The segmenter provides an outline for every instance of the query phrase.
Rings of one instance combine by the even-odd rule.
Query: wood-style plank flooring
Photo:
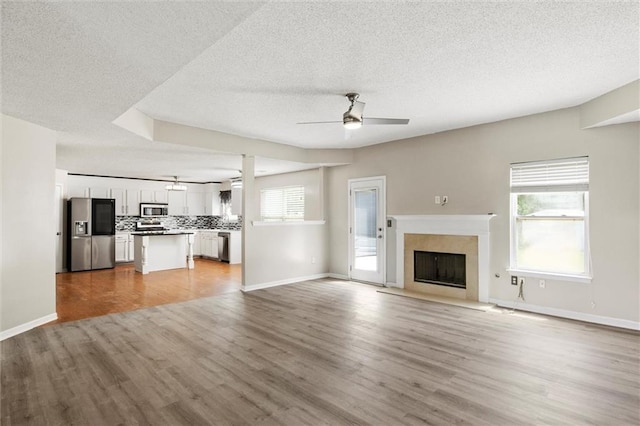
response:
[[[400,425],[434,424],[513,425],[552,424],[636,425],[640,423],[640,333],[542,316],[497,310],[486,312],[380,293],[373,287],[326,279],[244,293],[238,292],[42,327],[8,339],[1,343],[1,425],[105,425],[128,424],[159,425],[336,425],[349,424]]]
[[[133,263],[121,264],[112,269],[56,274],[56,308],[58,316],[57,323],[88,318],[113,313],[129,311],[141,308],[190,300],[197,298],[216,295],[239,290],[241,285],[241,264],[231,265],[213,260],[195,259],[195,268],[191,270],[187,269],[178,269],[152,272],[145,275],[135,272]]]

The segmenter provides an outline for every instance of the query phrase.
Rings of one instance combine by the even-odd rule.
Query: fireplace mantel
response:
[[[496,215],[490,214],[482,215],[402,215],[390,216],[394,222],[396,237],[396,285],[403,288],[405,280],[404,273],[404,245],[405,234],[463,235],[478,236],[478,301],[487,303],[489,298],[489,256],[490,246],[489,242],[490,228],[489,222]]]

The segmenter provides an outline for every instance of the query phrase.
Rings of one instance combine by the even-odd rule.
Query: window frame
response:
[[[510,165],[510,252],[510,266],[507,271],[521,276],[537,278],[546,278],[577,282],[590,283],[592,278],[589,229],[589,178],[588,174],[589,166],[589,157],[579,157],[566,159],[521,163],[515,163]],[[536,220],[582,220],[584,236],[584,273],[570,273],[559,271],[552,271],[540,269],[531,269],[519,267],[517,262],[518,232],[518,223],[524,221],[533,221]],[[537,193],[579,193],[583,196],[584,210],[584,216],[548,215],[532,217],[518,214],[518,196],[524,194],[534,194]],[[529,185],[513,185],[513,175],[514,167],[516,168],[528,165],[533,167],[550,165],[586,160],[587,181],[576,184],[561,182],[537,183]]]
[[[305,221],[305,215],[306,193],[304,185],[291,185],[287,186],[266,188],[260,189],[260,222],[267,223],[299,223]],[[281,216],[273,216],[265,217],[264,194],[269,191],[270,192],[280,192],[282,199]],[[300,191],[302,196],[301,209],[302,217],[292,217],[287,215],[289,205],[287,202],[287,190],[296,189]]]

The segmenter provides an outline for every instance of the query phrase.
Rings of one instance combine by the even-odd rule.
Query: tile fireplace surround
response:
[[[489,222],[496,215],[405,215],[389,216],[395,221],[396,253],[396,286],[410,290],[413,284],[413,256],[405,256],[407,249],[411,254],[416,244],[440,244],[440,250],[445,251],[459,244],[456,238],[442,237],[438,236],[460,236],[461,246],[468,246],[469,242],[477,240],[477,247],[471,247],[466,256],[472,260],[477,258],[477,268],[472,264],[471,272],[477,270],[477,277],[470,277],[474,284],[466,288],[471,293],[463,294],[464,290],[456,294],[444,292],[434,286],[434,294],[474,300],[487,303],[489,298],[489,271],[490,229]],[[410,264],[405,264],[405,258]]]

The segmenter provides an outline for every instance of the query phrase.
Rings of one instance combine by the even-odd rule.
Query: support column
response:
[[[243,186],[242,197],[243,201],[242,208],[242,291],[246,288],[247,279],[251,261],[249,254],[251,245],[252,221],[257,219],[257,207],[255,199],[255,159],[253,156],[243,155],[243,167],[242,174]]]

